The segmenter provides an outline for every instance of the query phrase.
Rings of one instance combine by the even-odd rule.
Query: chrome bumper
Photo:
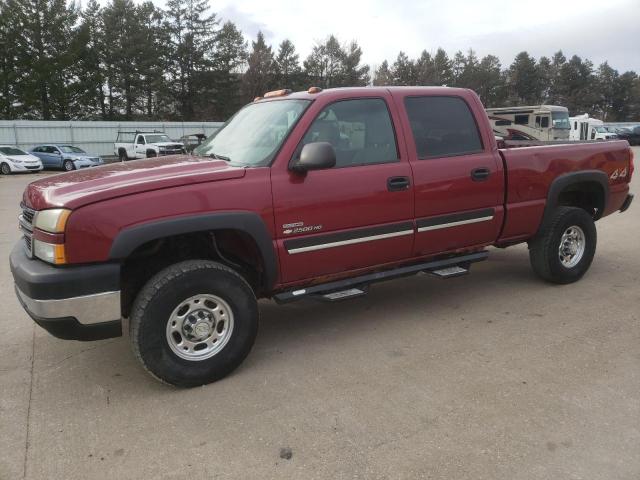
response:
[[[121,319],[120,291],[106,292],[63,299],[54,299],[42,300],[30,298],[16,286],[16,291],[22,303],[29,313],[44,320],[71,317],[75,318],[81,325],[90,325],[117,320]]]

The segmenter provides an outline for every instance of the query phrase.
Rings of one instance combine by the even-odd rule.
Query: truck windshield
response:
[[[242,109],[235,115],[218,131],[194,150],[195,154],[201,156],[212,156],[230,161],[232,165],[247,166],[261,166],[268,165],[291,129],[311,101],[306,100],[288,99],[250,104]]]
[[[562,111],[553,111],[552,114],[552,120],[553,128],[558,129],[570,129],[570,124],[569,119],[568,112]]]

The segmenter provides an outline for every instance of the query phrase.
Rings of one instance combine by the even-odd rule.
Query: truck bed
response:
[[[528,238],[535,234],[541,224],[547,203],[552,192],[552,184],[561,180],[563,175],[574,172],[580,172],[587,182],[599,177],[605,179],[607,192],[605,204],[603,210],[597,213],[596,218],[600,218],[616,211],[621,207],[629,190],[628,183],[628,176],[631,172],[631,155],[628,143],[624,141],[584,142],[549,142],[533,145],[512,145],[514,141],[509,141],[509,148],[500,148],[499,152],[503,162],[506,183],[505,202],[505,220],[502,232],[498,243],[507,243]],[[526,142],[530,144],[539,142]]]

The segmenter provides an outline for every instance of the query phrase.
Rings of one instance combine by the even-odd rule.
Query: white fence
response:
[[[221,126],[223,122],[147,122],[87,121],[17,121],[0,121],[0,144],[14,145],[27,150],[38,144],[71,144],[77,146],[90,153],[106,156],[113,155],[113,147],[118,131],[153,130],[163,131],[171,138],[176,140],[185,135],[197,133],[203,133],[208,136],[213,133]]]

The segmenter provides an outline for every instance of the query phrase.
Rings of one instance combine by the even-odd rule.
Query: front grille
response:
[[[23,233],[24,246],[27,254],[30,258],[33,258],[33,222],[36,211],[24,205],[25,204],[21,204],[22,209],[22,213],[19,217],[19,225],[20,229]]]
[[[30,257],[32,253],[32,239],[31,235],[29,235],[25,233],[25,234],[23,237],[25,243],[25,247],[28,254],[29,254]]]
[[[29,224],[33,224],[33,219],[35,215],[35,210],[29,208],[24,205],[22,205],[22,216]]]

